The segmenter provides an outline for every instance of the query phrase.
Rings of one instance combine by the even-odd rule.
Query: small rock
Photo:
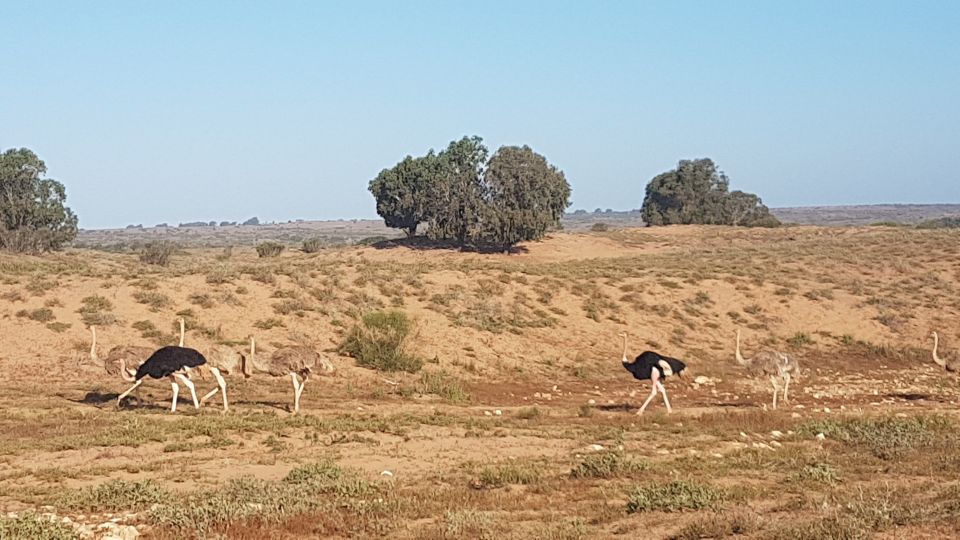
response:
[[[538,399],[542,398],[542,395],[539,391],[532,396],[536,399]]]
[[[484,415],[487,416],[492,416],[492,413],[489,411],[484,411]]]
[[[555,385],[552,388],[553,393],[558,391],[558,387],[559,386]]]
[[[718,453],[714,453],[713,452],[712,457],[717,458],[722,458],[723,456],[722,454]]]
[[[394,475],[394,473],[388,470],[385,470],[380,473],[381,476],[393,477]]]
[[[779,431],[775,430],[773,431],[771,431],[770,435],[775,438],[779,438],[783,436],[783,433]]]
[[[742,432],[739,433],[741,434],[739,434],[741,438],[746,438],[748,437],[746,433]]]
[[[589,399],[587,402],[588,405],[595,405],[596,401],[593,399]]]
[[[496,410],[494,410],[493,413],[496,416],[502,416],[502,411],[498,409]]]
[[[771,440],[770,445],[774,447],[779,448],[783,446],[780,442],[776,441],[772,441]]]
[[[819,441],[824,441],[826,437],[825,436],[823,433],[819,433],[816,435],[816,439]]]
[[[604,450],[604,446],[597,444],[592,444],[587,447],[587,450],[597,452],[595,451],[600,451]]]
[[[823,411],[824,413],[828,413],[828,414],[832,411],[829,408],[825,407],[824,406]]]

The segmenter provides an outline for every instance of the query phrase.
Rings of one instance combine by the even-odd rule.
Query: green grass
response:
[[[667,483],[659,483],[636,487],[628,493],[627,512],[632,513],[652,511],[677,512],[685,510],[698,510],[710,508],[718,508],[727,498],[726,492],[719,488],[693,481],[674,481]]]
[[[490,488],[497,488],[509,485],[530,485],[540,483],[543,479],[543,473],[539,465],[521,462],[517,463],[511,462],[485,466],[479,472],[476,479],[475,487]]]
[[[62,523],[52,521],[30,513],[25,513],[12,518],[0,515],[0,539],[7,540],[74,540],[77,536],[72,528]]]
[[[356,359],[359,366],[387,372],[417,372],[423,367],[423,360],[408,352],[407,345],[414,328],[413,321],[403,312],[391,310],[370,312],[363,316],[360,322],[353,327],[340,347],[342,352]]]
[[[648,463],[634,460],[618,451],[605,451],[587,455],[570,473],[572,478],[617,478],[633,476],[650,468]]]
[[[171,500],[172,495],[151,480],[146,480],[133,482],[122,480],[112,480],[105,483],[92,487],[67,492],[60,498],[58,506],[72,510],[87,511],[141,511],[149,508],[155,504],[165,503]]]
[[[936,445],[948,445],[960,442],[951,420],[942,416],[911,416],[913,417],[847,418],[811,421],[798,427],[799,433],[810,436],[821,432],[829,439],[869,449],[874,456],[886,460],[893,460],[901,457],[909,452]]]

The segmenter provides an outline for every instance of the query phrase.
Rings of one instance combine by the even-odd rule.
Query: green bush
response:
[[[38,308],[40,309],[28,310],[21,310],[16,313],[16,317],[28,318],[34,321],[41,322],[49,322],[54,320],[55,316],[51,309],[47,308]]]
[[[341,351],[357,360],[357,364],[363,367],[390,372],[403,371],[412,373],[421,370],[423,363],[421,359],[407,352],[407,342],[413,330],[413,323],[405,313],[391,309],[390,311],[376,311],[364,315],[359,323],[354,326],[341,346]]]
[[[172,255],[176,250],[176,245],[168,241],[156,241],[145,244],[140,254],[140,261],[144,263],[162,266],[167,266]]]
[[[664,484],[654,484],[637,487],[628,495],[627,512],[631,513],[651,511],[675,512],[685,510],[700,510],[706,508],[716,508],[725,500],[726,496],[724,491],[718,488],[694,482],[682,481],[674,481]]]
[[[72,540],[77,536],[72,528],[62,523],[52,521],[30,513],[26,513],[13,517],[0,516],[0,539],[7,540]]]
[[[279,256],[284,249],[284,245],[276,242],[269,241],[260,243],[256,247],[257,255],[262,258]]]

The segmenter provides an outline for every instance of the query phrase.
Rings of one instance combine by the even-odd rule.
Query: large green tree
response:
[[[18,252],[40,252],[58,249],[76,237],[78,220],[72,210],[66,206],[66,195],[64,186],[55,180],[43,177],[47,170],[44,162],[30,149],[8,149],[0,155],[0,248]]]
[[[729,192],[729,179],[710,158],[680,161],[676,169],[657,175],[648,183],[641,211],[642,217],[648,225],[691,224],[718,224],[758,226],[775,226],[780,224],[757,196],[739,191]]]
[[[441,159],[431,150],[426,156],[415,158],[408,156],[392,168],[382,170],[375,179],[370,182],[369,189],[377,201],[377,214],[384,218],[387,227],[403,229],[409,238],[414,236],[420,224],[426,222],[430,216],[429,210],[440,173]]]
[[[562,171],[549,164],[544,156],[536,153],[529,147],[505,146],[497,150],[488,163],[484,175],[485,201],[482,232],[482,241],[506,249],[521,241],[541,239],[552,227],[557,227],[565,210],[569,205],[570,187]]]
[[[430,219],[427,234],[433,239],[454,240],[461,244],[475,243],[480,235],[480,220],[484,203],[483,176],[489,152],[479,136],[472,136],[453,141],[439,154],[440,164],[440,180],[436,185],[430,200]]]

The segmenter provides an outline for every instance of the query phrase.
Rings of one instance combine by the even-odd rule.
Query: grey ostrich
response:
[[[306,382],[312,374],[332,375],[335,371],[333,364],[321,354],[308,346],[288,346],[277,349],[267,358],[261,359],[257,357],[255,338],[250,336],[250,359],[242,363],[244,376],[249,377],[257,373],[262,373],[276,378],[290,376],[294,389],[294,403],[293,414],[298,414],[300,407],[300,399]]]
[[[934,331],[932,334],[934,341],[932,355],[934,362],[949,372],[956,372],[960,371],[960,360],[954,358],[944,359],[938,355],[939,339],[938,333]]]
[[[738,364],[747,368],[754,377],[766,376],[770,378],[773,388],[773,409],[777,409],[777,398],[781,381],[783,384],[783,402],[789,402],[788,391],[792,377],[799,377],[800,369],[796,360],[781,352],[769,349],[760,352],[750,359],[745,359],[740,353],[740,330],[738,329],[736,335],[736,347],[735,356]]]
[[[91,324],[90,329],[92,336],[90,357],[93,362],[102,366],[107,374],[112,377],[121,376],[121,364],[126,365],[126,376],[123,380],[128,380],[135,375],[136,370],[143,361],[153,353],[154,348],[139,346],[116,346],[110,349],[105,357],[100,358],[97,351],[97,334],[96,327]]]
[[[209,348],[206,356],[207,362],[200,369],[208,369],[216,380],[217,386],[200,398],[201,405],[219,391],[221,392],[224,412],[229,410],[227,394],[227,385],[223,375],[242,374],[246,377],[250,376],[243,372],[243,367],[246,360],[244,354],[231,347],[220,345]]]

